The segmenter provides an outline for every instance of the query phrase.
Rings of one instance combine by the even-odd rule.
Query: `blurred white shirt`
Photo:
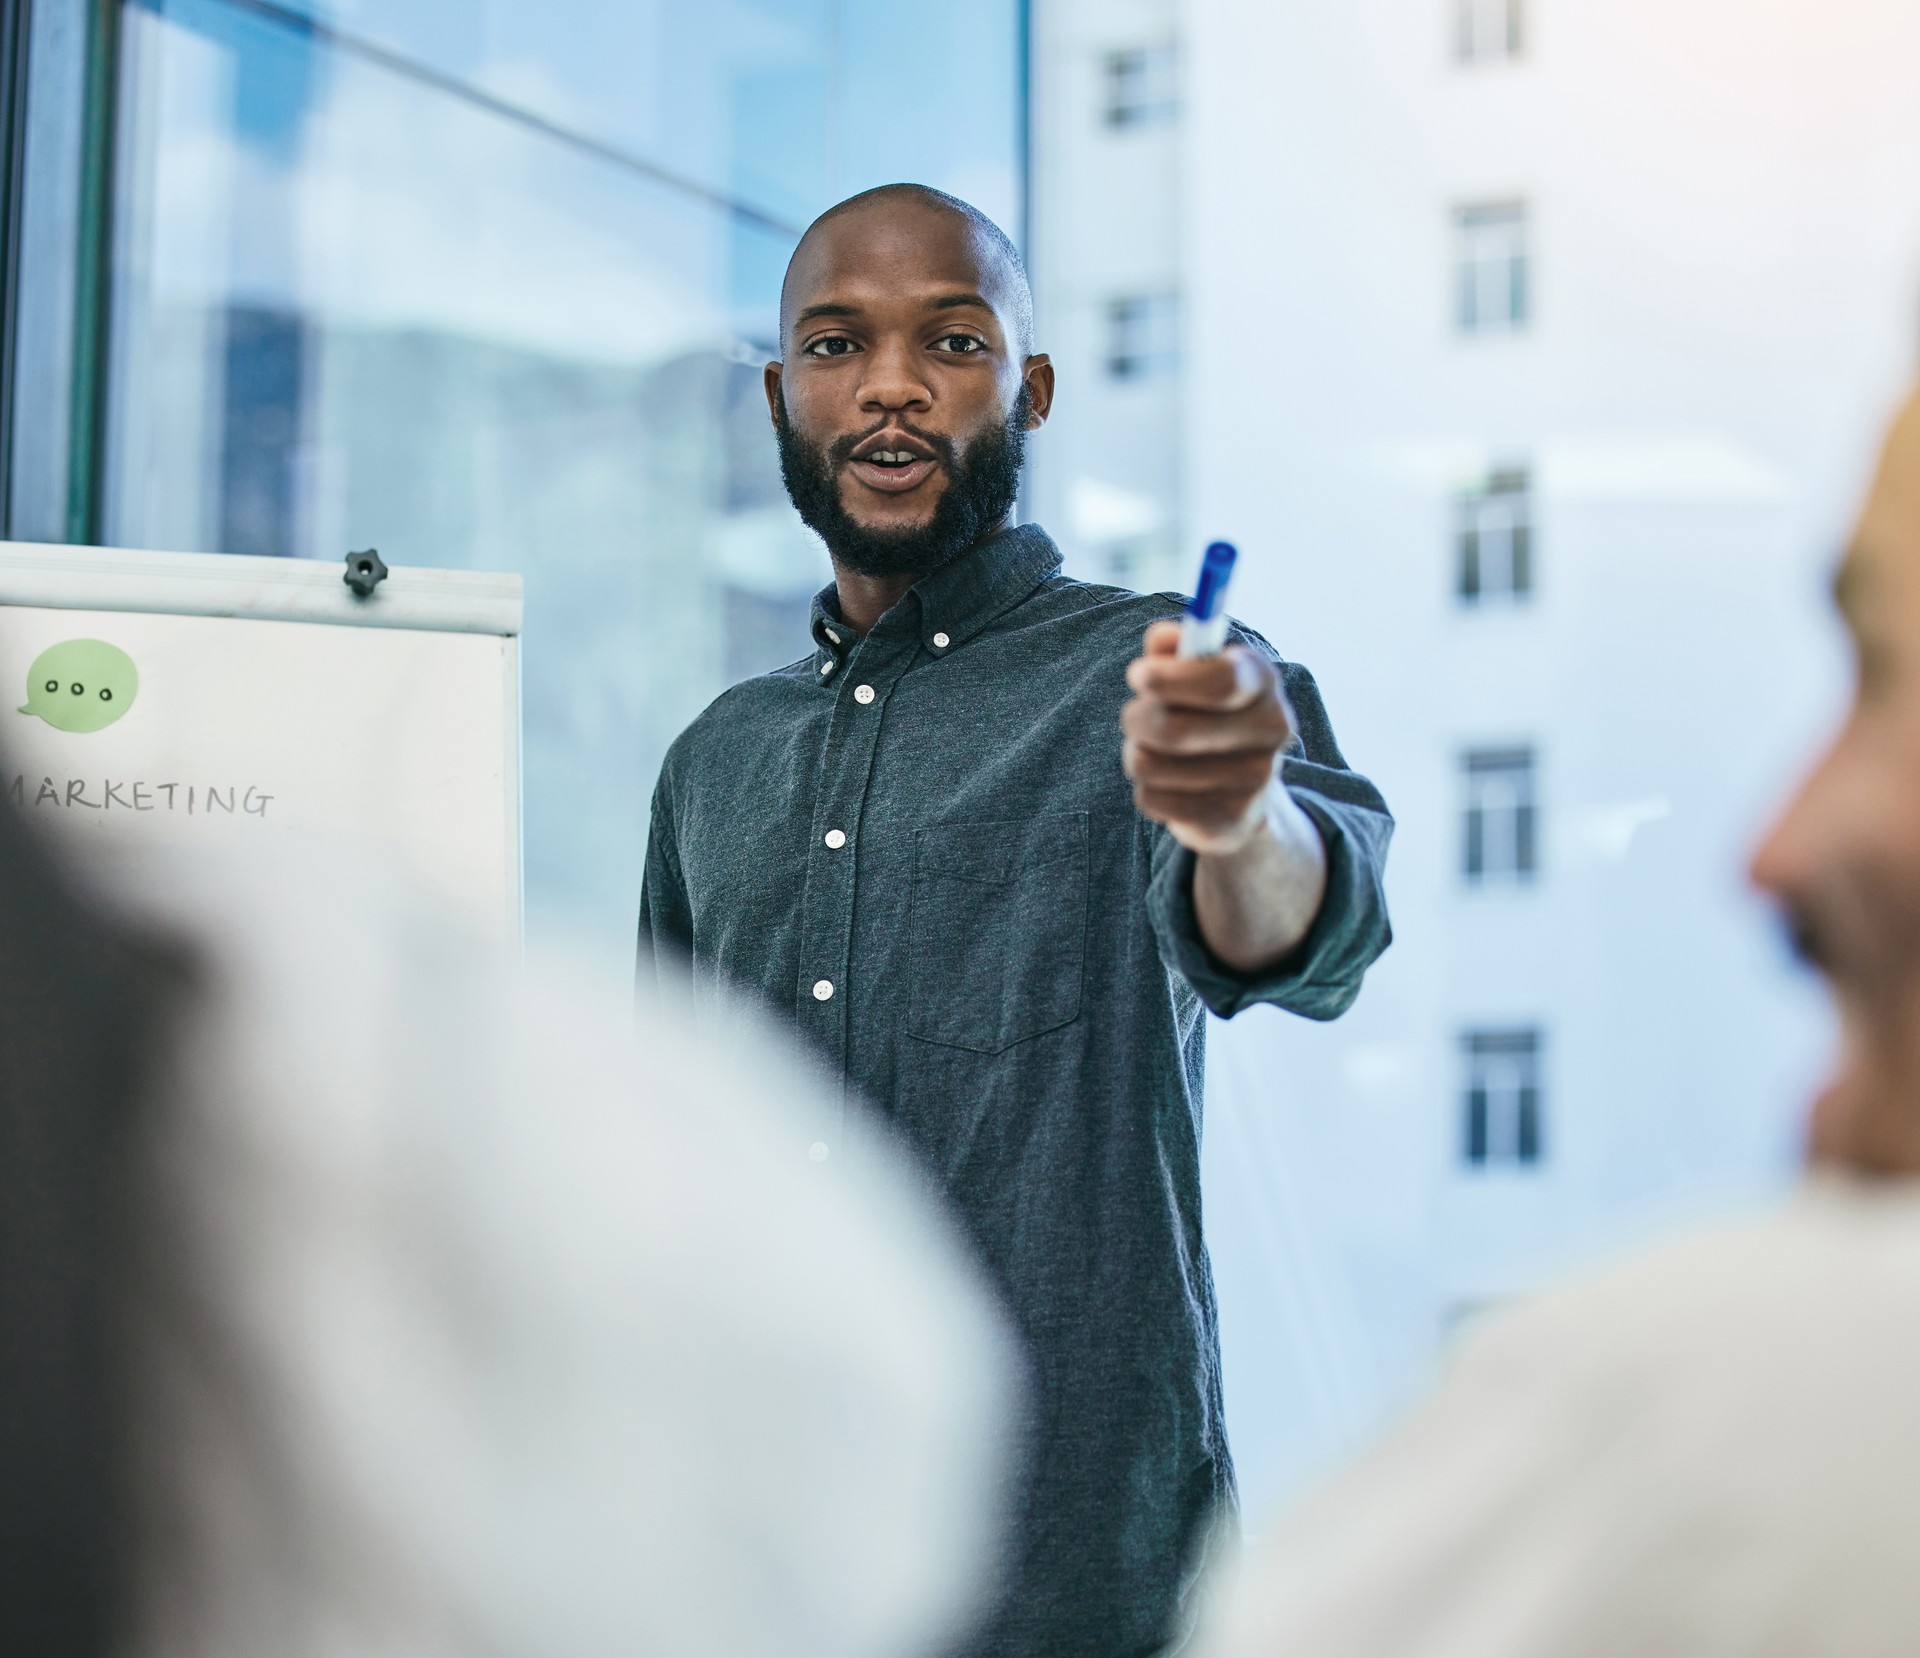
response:
[[[202,966],[149,1157],[161,1176],[137,1328],[144,1447],[137,1658],[345,1658],[900,1655],[938,1651],[989,1587],[1008,1466],[1009,1350],[954,1241],[885,1148],[810,1138],[837,1110],[793,1057],[748,1029],[704,1047],[671,1007],[645,1006],[629,1035],[624,994],[519,974],[397,886],[298,861],[215,869],[167,860],[115,879],[126,903],[189,938]]]
[[[1907,1658],[1920,1648],[1920,1197],[1913,1185],[1873,1188],[1822,1179],[1773,1215],[1706,1233],[1591,1281],[1497,1315],[1467,1341],[1433,1402],[1393,1439],[1298,1512],[1219,1587],[1220,1620],[1199,1650],[1212,1658]]]

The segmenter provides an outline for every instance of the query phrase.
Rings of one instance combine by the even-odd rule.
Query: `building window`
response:
[[[1462,760],[1465,788],[1463,873],[1470,886],[1502,881],[1530,882],[1537,873],[1538,814],[1535,795],[1535,756],[1531,747],[1469,751]]]
[[[1455,214],[1456,252],[1455,264],[1457,323],[1461,332],[1474,335],[1518,332],[1528,323],[1530,307],[1527,208],[1519,203],[1473,205],[1458,209]]]
[[[1178,359],[1178,301],[1173,295],[1139,295],[1118,297],[1109,302],[1106,365],[1109,377],[1119,380],[1139,380],[1172,368]]]
[[[1455,42],[1457,59],[1469,63],[1507,60],[1518,57],[1522,49],[1524,0],[1453,0],[1455,11]]]
[[[1456,511],[1457,584],[1460,601],[1469,605],[1496,598],[1526,598],[1532,590],[1532,539],[1530,478],[1525,468],[1495,470],[1479,486],[1460,495]]]
[[[1542,1094],[1540,1079],[1541,1033],[1535,1028],[1468,1030],[1461,1039],[1464,1068],[1462,1152],[1470,1166],[1533,1166],[1543,1161]]]
[[[1105,54],[1103,66],[1103,111],[1105,123],[1112,128],[1132,128],[1172,119],[1178,114],[1178,48],[1165,44],[1116,50]]]

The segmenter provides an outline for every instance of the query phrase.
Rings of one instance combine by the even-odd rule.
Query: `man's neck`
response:
[[[848,570],[836,560],[834,564],[838,604],[841,619],[858,636],[865,636],[884,614],[907,593],[920,578],[918,574],[907,573],[882,576],[869,576]]]
[[[929,571],[873,576],[851,571],[834,556],[833,561],[840,618],[856,635],[864,637],[888,610],[908,593]],[[971,557],[978,547],[1012,527],[1012,512],[957,558]]]

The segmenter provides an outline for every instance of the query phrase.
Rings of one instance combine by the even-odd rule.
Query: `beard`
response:
[[[968,551],[1006,519],[1014,504],[1022,475],[1031,399],[1024,383],[1010,412],[957,447],[953,441],[896,421],[825,444],[811,444],[793,429],[781,391],[775,425],[783,483],[802,520],[820,536],[839,565],[865,577],[926,576]],[[933,452],[948,482],[925,524],[878,531],[860,524],[843,505],[839,489],[839,473],[859,446],[888,424],[899,426]]]

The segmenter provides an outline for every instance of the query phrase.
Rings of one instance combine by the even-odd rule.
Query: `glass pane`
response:
[[[957,191],[1016,231],[1018,5],[1012,0],[943,0],[906,9],[869,0],[727,0],[726,4],[672,5],[663,0],[548,0],[299,0],[298,7],[325,31],[368,45],[628,151],[679,178],[798,227],[834,200],[869,185],[909,177]]]
[[[651,783],[666,744],[729,680],[803,655],[807,601],[828,575],[824,553],[785,503],[759,373],[775,346],[778,284],[793,241],[754,212],[561,136],[410,70],[221,0],[168,0],[127,9],[107,494],[109,539],[127,545],[339,559],[351,548],[378,547],[388,562],[516,570],[528,582],[524,659],[527,868],[531,921],[558,920],[621,953],[630,952]],[[598,28],[655,30],[646,40],[692,66],[673,96],[709,98],[698,113],[712,130],[747,135],[771,169],[829,148],[823,111],[716,86],[667,7],[594,8]],[[519,39],[547,39],[550,76],[579,69],[581,109],[613,97],[560,17],[531,6],[377,8],[395,39],[500,54]],[[974,91],[932,105],[957,117],[993,94],[1010,109],[1017,60],[1006,50],[973,64]],[[804,166],[791,177],[796,221],[827,204]],[[733,47],[745,54],[762,23],[745,7]],[[1009,120],[1000,153],[1005,181],[1014,151]],[[676,134],[700,122],[653,111]]]

